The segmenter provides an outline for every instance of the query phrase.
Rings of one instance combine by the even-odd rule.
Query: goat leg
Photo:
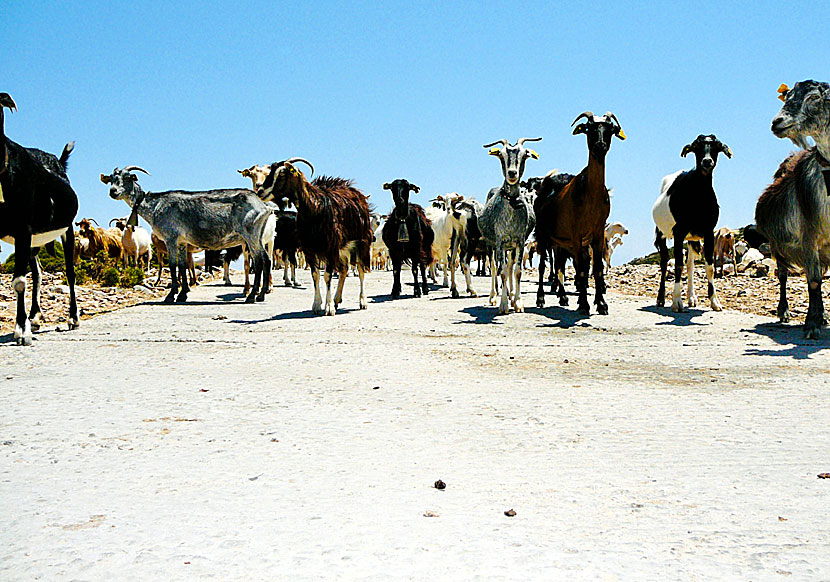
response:
[[[418,272],[419,262],[416,257],[412,262],[411,270],[413,275],[413,293],[414,297],[421,297],[422,295],[418,280]]]
[[[29,319],[34,330],[38,329],[43,318],[40,306],[41,272],[41,266],[37,255],[38,249],[32,249],[32,254],[29,264],[32,276],[32,302],[29,314]]]
[[[503,315],[509,313],[509,288],[508,281],[510,274],[507,258],[507,252],[502,243],[496,252],[497,258],[497,266],[498,274],[501,280],[502,287],[501,292],[501,299],[499,305],[498,313]]]
[[[322,307],[322,301],[320,287],[320,271],[318,262],[316,257],[312,258],[307,257],[307,262],[311,272],[314,288],[314,298],[312,306],[312,313],[316,315],[321,315],[325,313]]]
[[[787,291],[787,283],[789,266],[782,256],[776,254],[777,275],[779,283],[779,301],[777,309],[777,313],[780,323],[789,323],[791,315],[788,308]]]
[[[804,328],[805,339],[820,339],[821,335],[821,328],[824,322],[824,318],[823,299],[821,293],[821,271],[817,254],[814,250],[807,258],[805,266],[805,273],[807,277],[809,305]]]
[[[661,308],[665,306],[665,287],[667,274],[668,256],[668,250],[666,241],[659,229],[655,229],[655,246],[658,250],[660,262],[660,280],[657,298],[657,306]]]
[[[681,281],[684,255],[683,254],[683,242],[687,233],[674,232],[674,255],[675,263],[674,284],[672,302],[672,310],[675,312],[681,312],[685,311],[682,300],[682,285]]]
[[[188,284],[186,273],[187,261],[187,246],[181,246],[176,249],[179,270],[182,275],[182,285],[180,293],[176,297],[175,301],[178,303],[182,303],[186,302],[190,287]]]
[[[590,314],[590,307],[587,298],[587,294],[589,270],[589,260],[588,247],[583,247],[579,252],[575,258],[576,268],[576,273],[575,284],[577,288],[578,296],[578,306],[577,313],[586,316]]]
[[[708,283],[707,291],[710,302],[711,309],[715,311],[722,311],[722,306],[716,292],[714,285],[714,232],[711,235],[707,234],[704,238],[703,248],[704,254],[704,259],[706,263],[706,271]],[[723,271],[723,264],[720,269]]]
[[[604,299],[604,295],[606,292],[606,285],[604,279],[604,258],[605,253],[602,247],[606,244],[604,237],[599,242],[594,242],[593,255],[593,274],[595,289],[595,298],[594,303],[597,308],[597,313],[601,315],[608,315],[608,306]]]
[[[520,287],[522,271],[522,267],[524,258],[524,244],[519,244],[515,250],[511,251],[512,254],[515,259],[511,261],[511,266],[514,271],[515,281],[515,288],[513,296],[513,305],[516,312],[521,313],[525,311],[521,298]]]
[[[397,255],[392,258],[393,268],[393,284],[391,294],[391,299],[396,299],[400,297],[401,291],[401,285],[400,278],[402,266],[402,261]]]
[[[544,308],[545,304],[543,283],[544,285],[545,263],[545,259],[547,255],[547,250],[542,244],[540,239],[538,246],[539,259],[538,274],[538,282],[536,304],[537,308]],[[554,268],[553,263],[550,268]]]
[[[75,290],[74,249],[75,242],[73,229],[71,227],[67,229],[66,233],[63,237],[63,242],[65,265],[65,275],[70,291],[69,320],[67,328],[71,330],[79,327],[79,316]],[[149,264],[149,249],[148,251],[148,266]]]

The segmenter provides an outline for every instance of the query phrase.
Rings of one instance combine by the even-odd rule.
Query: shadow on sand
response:
[[[665,317],[664,321],[659,321],[656,325],[693,326],[705,326],[709,324],[692,321],[693,317],[701,316],[709,311],[696,308],[687,308],[687,311],[677,313],[673,311],[670,306],[659,308],[655,304],[638,308],[641,311],[651,313]]]
[[[742,331],[759,334],[769,338],[784,348],[775,350],[766,349],[746,348],[745,355],[793,357],[795,359],[810,359],[811,355],[815,354],[830,347],[826,329],[822,329],[822,338],[818,340],[812,340],[804,339],[802,325],[790,325],[774,322],[758,324],[752,328],[743,329]]]

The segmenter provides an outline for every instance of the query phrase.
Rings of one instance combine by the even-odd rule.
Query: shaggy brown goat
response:
[[[92,226],[92,222],[98,223],[93,219],[85,218],[75,223],[79,228],[79,236],[87,239],[88,244],[79,246],[83,257],[88,258],[95,257],[101,250],[105,251],[108,257],[121,260],[123,252],[121,240],[121,231],[116,228],[103,229],[101,226]],[[76,256],[76,263],[80,257]],[[76,244],[76,251],[79,247]]]
[[[367,197],[352,185],[352,181],[339,178],[322,176],[308,182],[303,174],[292,164],[301,160],[314,171],[310,163],[300,158],[293,158],[271,164],[271,170],[262,187],[257,190],[257,196],[266,201],[286,199],[297,208],[297,237],[311,271],[315,290],[312,313],[334,315],[337,307],[342,301],[342,292],[350,263],[356,263],[360,282],[359,308],[365,310],[367,306],[364,289],[364,274],[370,270],[370,251],[373,235]],[[326,264],[325,281],[327,293],[325,307],[323,309],[319,284],[319,267],[322,262]],[[336,293],[332,302],[331,281],[334,271],[338,271],[339,277]]]

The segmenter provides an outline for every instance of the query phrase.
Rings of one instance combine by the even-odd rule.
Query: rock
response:
[[[68,294],[70,293],[70,289],[68,285],[58,285],[54,287],[54,291],[55,293],[64,294]]]
[[[148,295],[152,295],[153,291],[147,287],[143,285],[135,285],[132,290]]]

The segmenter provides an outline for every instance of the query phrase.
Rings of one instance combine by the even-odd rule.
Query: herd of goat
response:
[[[539,156],[525,144],[542,138],[520,138],[514,145],[503,139],[483,146],[500,161],[503,182],[488,192],[484,204],[454,193],[437,197],[427,209],[408,200],[420,187],[402,178],[385,184],[395,206],[382,223],[371,213],[368,199],[348,179],[320,176],[310,181],[296,164],[313,165],[301,157],[238,171],[252,181],[253,189],[145,192],[138,182],[142,167],[128,166],[100,176],[111,198],[126,201],[132,212],[109,229],[92,226],[89,219],[79,220],[77,234],[72,229],[79,203],[65,170],[74,143],[67,144],[60,157],[32,148],[23,147],[5,136],[3,109],[17,109],[10,95],[0,92],[0,240],[13,244],[16,257],[13,282],[18,301],[14,334],[18,344],[32,345],[32,324],[42,318],[38,301],[40,277],[36,250],[62,237],[70,296],[69,328],[78,327],[74,261],[101,252],[149,267],[150,246],[167,253],[172,285],[165,302],[185,302],[194,278],[192,252],[204,248],[207,265],[223,249],[225,266],[245,251],[246,302],[262,301],[269,287],[272,262],[277,249],[285,264],[284,281],[296,285],[297,252],[301,250],[314,282],[313,313],[333,315],[343,298],[343,287],[350,268],[356,271],[360,283],[359,308],[365,310],[364,273],[390,262],[394,273],[392,298],[401,296],[400,269],[411,264],[415,296],[428,293],[427,269],[434,281],[436,264],[443,266],[444,282],[458,298],[455,276],[458,266],[465,277],[467,294],[476,295],[471,285],[471,261],[476,256],[490,260],[490,303],[502,314],[524,311],[520,286],[528,240],[539,257],[537,307],[544,307],[545,262],[551,262],[551,281],[561,305],[568,305],[563,276],[568,259],[574,263],[578,313],[589,315],[589,277],[594,277],[594,304],[599,314],[608,314],[604,273],[612,249],[626,232],[621,225],[608,225],[610,194],[605,181],[605,160],[613,138],[627,139],[615,114],[595,115],[588,110],[573,120],[573,134],[587,136],[588,165],[576,175],[555,172],[522,181],[526,162]],[[774,136],[790,139],[801,148],[782,162],[757,202],[755,214],[758,240],[769,244],[780,282],[779,320],[789,321],[786,291],[788,268],[803,267],[808,282],[809,306],[804,329],[806,338],[818,338],[825,319],[820,281],[830,262],[830,85],[810,80],[778,88],[783,106],[771,123]],[[684,311],[681,280],[684,263],[684,242],[688,241],[686,306],[697,304],[692,282],[695,257],[704,256],[711,309],[722,309],[714,286],[716,246],[735,240],[727,229],[715,241],[719,207],[711,179],[720,153],[731,159],[731,149],[714,135],[700,135],[681,150],[681,156],[695,155],[695,168],[665,176],[653,212],[661,275],[656,304],[663,307],[669,255],[667,240],[673,239],[674,276],[672,310]],[[25,310],[26,275],[32,270],[32,310]],[[151,226],[152,234],[137,226],[139,215]],[[321,268],[327,297],[323,300],[320,282]]]

